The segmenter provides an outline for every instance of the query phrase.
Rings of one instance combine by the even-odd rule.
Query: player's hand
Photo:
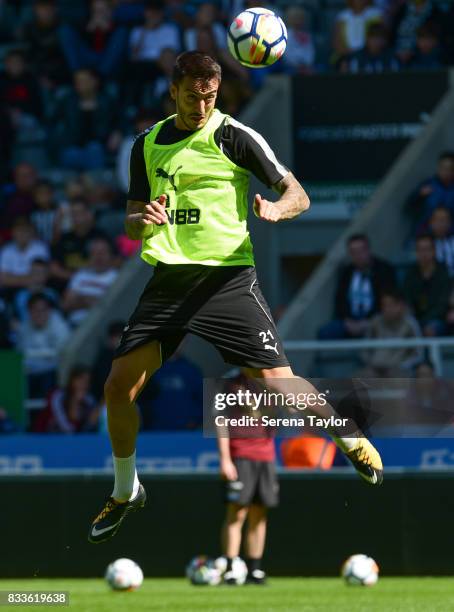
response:
[[[165,224],[169,221],[165,210],[165,206],[167,198],[167,196],[163,194],[157,198],[159,199],[153,201],[146,205],[142,214],[142,221],[144,225],[156,224],[157,225]]]
[[[253,207],[255,215],[259,218],[272,223],[276,222],[280,220],[280,212],[278,208],[274,203],[267,200],[263,198],[260,194],[256,194],[254,203]]]
[[[220,467],[222,478],[229,481],[235,481],[238,479],[238,475],[236,467],[231,460],[222,460]]]

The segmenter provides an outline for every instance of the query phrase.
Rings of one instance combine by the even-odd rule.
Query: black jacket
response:
[[[394,269],[388,262],[373,256],[370,268],[366,273],[370,279],[372,288],[373,300],[371,309],[367,316],[371,316],[377,312],[379,308],[379,301],[382,291],[396,288],[396,278]],[[351,306],[349,300],[349,289],[352,277],[357,270],[351,263],[341,268],[339,275],[335,300],[335,315],[337,319],[355,318],[351,310]]]

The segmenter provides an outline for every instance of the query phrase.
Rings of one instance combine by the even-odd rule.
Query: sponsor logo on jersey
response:
[[[167,179],[171,184],[171,185],[175,192],[177,192],[177,188],[175,184],[175,177],[177,173],[182,167],[181,164],[175,171],[173,174],[169,174],[162,168],[157,168],[156,171],[156,176],[159,177]]]

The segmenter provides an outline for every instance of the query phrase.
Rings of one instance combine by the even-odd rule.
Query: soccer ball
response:
[[[215,562],[204,555],[200,555],[193,558],[186,567],[186,575],[192,584],[200,586],[202,585],[217,586],[221,581],[222,573],[216,566]]]
[[[233,57],[246,67],[255,68],[270,66],[280,58],[285,51],[287,43],[287,32],[285,24],[280,17],[270,10],[262,8],[250,8],[239,14],[230,25],[228,32],[228,47]]]
[[[376,562],[369,556],[362,554],[356,554],[349,557],[343,564],[341,570],[341,574],[349,585],[373,586],[378,580],[379,568]]]
[[[239,557],[235,557],[232,561],[232,567],[231,571],[225,573],[225,577],[231,579],[233,578],[237,585],[243,585],[247,579],[248,569],[246,563]]]
[[[105,578],[110,587],[114,590],[124,590],[129,591],[134,590],[140,587],[143,581],[144,576],[142,571],[138,564],[131,560],[126,558],[120,558],[110,564],[106,569]]]

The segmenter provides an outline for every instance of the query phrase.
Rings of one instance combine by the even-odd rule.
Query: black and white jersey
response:
[[[268,187],[272,187],[288,174],[288,168],[280,162],[265,139],[257,132],[229,116],[214,133],[215,142],[222,152],[227,157],[236,165],[249,171]],[[130,185],[127,199],[143,202],[149,202],[150,187],[147,175],[144,156],[144,139],[153,127],[138,136],[134,143],[131,151],[130,166]],[[173,144],[190,136],[193,132],[176,128],[173,120],[168,120],[162,126],[156,139],[156,144],[165,145]]]

